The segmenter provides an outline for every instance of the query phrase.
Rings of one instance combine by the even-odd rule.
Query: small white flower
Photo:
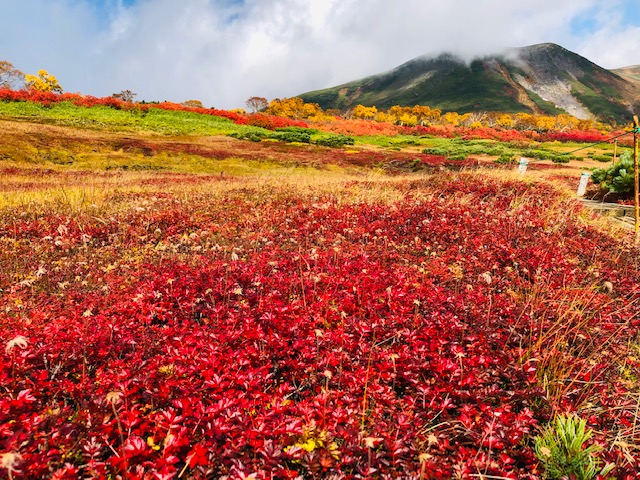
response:
[[[375,448],[377,444],[383,440],[382,438],[370,437],[365,437],[364,440],[365,446],[368,448]]]
[[[110,391],[106,396],[106,401],[108,404],[115,405],[121,402],[121,399],[123,395],[122,392],[116,391]]]
[[[28,339],[21,335],[20,335],[7,342],[5,349],[5,353],[10,354],[16,346],[23,350],[27,348],[28,344]]]
[[[549,448],[543,446],[541,447],[540,448],[540,454],[547,458],[550,457],[552,452],[551,451]]]
[[[479,276],[482,281],[486,282],[489,286],[492,282],[492,278],[489,272],[485,272]]]
[[[14,452],[7,452],[0,455],[0,466],[8,471],[9,478],[11,479],[14,472],[19,473],[15,466],[22,458],[21,454]]]

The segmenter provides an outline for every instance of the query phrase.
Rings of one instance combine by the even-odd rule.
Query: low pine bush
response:
[[[614,465],[609,464],[600,469],[600,461],[596,455],[603,448],[595,444],[586,445],[593,434],[592,430],[586,427],[586,421],[572,415],[560,415],[542,431],[541,435],[535,438],[535,453],[540,460],[548,479],[557,479],[572,478],[578,480],[590,480],[596,478],[596,476],[603,477],[613,469]]]
[[[329,147],[341,147],[347,145],[354,145],[354,139],[351,137],[343,135],[331,135],[327,136],[324,136],[314,140],[317,145]]]
[[[623,196],[631,196],[634,189],[634,168],[633,161],[629,152],[625,152],[621,157],[619,162],[608,168],[598,169],[594,170],[591,177],[593,182],[600,185],[602,190],[608,191]]]

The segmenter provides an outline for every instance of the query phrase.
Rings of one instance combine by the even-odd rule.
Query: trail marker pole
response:
[[[640,243],[640,215],[639,174],[638,151],[638,135],[640,131],[638,116],[635,114],[633,118],[634,122],[634,163],[634,194],[635,216],[635,240],[636,244]]]
[[[528,163],[529,163],[527,159],[523,158],[520,158],[518,165],[517,170],[520,175],[524,175],[527,169]]]
[[[577,196],[579,197],[583,197],[585,195],[588,183],[588,181],[590,177],[590,173],[586,172],[583,172],[581,176],[577,192]]]

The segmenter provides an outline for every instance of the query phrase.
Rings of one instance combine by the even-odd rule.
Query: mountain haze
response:
[[[556,44],[546,43],[527,47],[510,49],[502,54],[477,58],[469,63],[454,55],[446,53],[436,57],[418,57],[390,71],[330,88],[305,93],[299,96],[308,102],[317,102],[321,107],[347,110],[358,104],[386,109],[394,105],[426,105],[446,111],[468,112],[481,111],[523,112],[554,115],[568,113],[581,119],[594,118],[610,122],[627,123],[633,111],[640,112],[640,97],[636,85],[626,76],[602,68],[587,59]]]

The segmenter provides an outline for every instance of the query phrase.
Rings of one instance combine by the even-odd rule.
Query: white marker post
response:
[[[518,164],[518,168],[517,169],[520,175],[524,175],[527,169],[528,164],[528,160],[524,158],[521,157]]]
[[[584,196],[586,192],[587,184],[588,186],[588,181],[590,177],[590,173],[586,172],[583,172],[581,176],[577,192],[577,196],[580,197]]]

